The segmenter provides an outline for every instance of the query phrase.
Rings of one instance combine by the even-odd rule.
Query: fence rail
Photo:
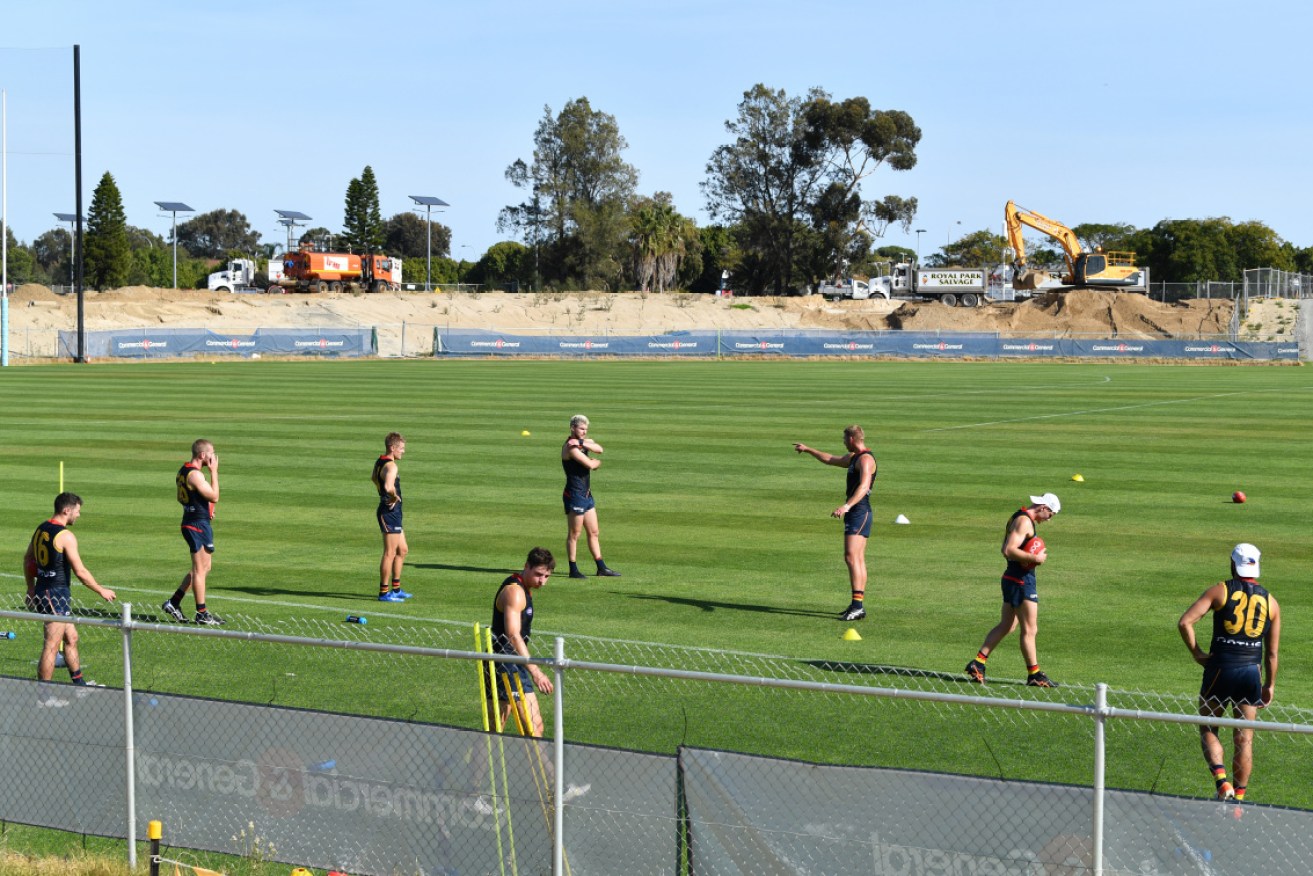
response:
[[[234,615],[224,629],[176,625],[124,605],[122,616],[78,616],[83,656],[107,680],[122,672],[123,687],[81,689],[17,678],[16,641],[28,642],[44,618],[17,609],[0,611],[23,634],[0,655],[0,746],[14,754],[0,760],[0,819],[110,837],[143,839],[148,819],[163,819],[172,846],[242,855],[257,847],[266,859],[360,873],[834,873],[1305,873],[1313,815],[1304,809],[1198,800],[1210,787],[1191,729],[1202,723],[1256,729],[1263,773],[1307,777],[1313,712],[1274,704],[1259,723],[1197,716],[1194,698],[1078,685],[1040,693],[1002,680],[979,688],[953,673],[580,637],[557,638],[554,656],[532,660],[555,678],[557,694],[545,705],[550,742],[482,733],[473,682],[476,661],[527,662],[469,650],[470,630],[461,624],[368,627],[309,619],[274,624]],[[222,669],[234,659],[268,672],[254,690],[227,690]],[[370,677],[369,701],[341,701],[341,677]]]

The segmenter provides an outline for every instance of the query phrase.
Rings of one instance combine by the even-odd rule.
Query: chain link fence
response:
[[[0,819],[108,837],[144,836],[147,819],[162,819],[170,845],[367,874],[510,873],[688,874],[803,873],[815,874],[1300,873],[1313,850],[1313,785],[1307,782],[1313,712],[1278,703],[1264,710],[1255,736],[1257,771],[1244,807],[1212,801],[1212,781],[1200,758],[1194,694],[1120,690],[1075,684],[1040,692],[1008,677],[974,686],[959,673],[573,636],[560,640],[565,660],[536,660],[559,684],[559,703],[541,696],[548,740],[485,733],[473,629],[459,624],[353,624],[306,618],[276,622],[232,614],[221,629],[171,624],[158,612],[137,608],[129,627],[118,616],[78,612],[84,675],[124,686],[83,688],[33,682],[40,620],[16,605],[0,613],[19,635],[0,647]]]

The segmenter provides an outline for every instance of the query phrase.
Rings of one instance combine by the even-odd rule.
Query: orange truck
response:
[[[373,292],[399,289],[402,282],[402,260],[384,255],[366,255],[320,252],[309,249],[302,249],[283,256],[283,277],[275,282],[286,291],[310,292],[364,291]]]

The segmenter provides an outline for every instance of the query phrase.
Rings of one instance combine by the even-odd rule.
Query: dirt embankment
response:
[[[947,307],[936,302],[864,301],[831,302],[820,298],[719,298],[711,295],[626,293],[416,293],[269,295],[132,287],[105,292],[87,292],[83,301],[87,330],[162,326],[237,331],[260,327],[371,326],[379,329],[381,349],[386,353],[406,329],[416,346],[430,327],[568,331],[573,333],[656,334],[680,330],[797,328],[855,330],[976,331],[1017,335],[1085,337],[1168,338],[1228,335],[1233,309],[1231,300],[1195,300],[1166,305],[1137,294],[1081,290],[1018,302],[998,302],[975,308]],[[76,327],[76,300],[74,295],[56,295],[44,286],[24,285],[10,296],[11,345],[26,355],[53,355],[54,331]],[[1252,340],[1269,339],[1287,323],[1293,325],[1293,314],[1255,317],[1253,307],[1241,335]],[[52,352],[22,351],[24,338],[29,346],[50,347]]]

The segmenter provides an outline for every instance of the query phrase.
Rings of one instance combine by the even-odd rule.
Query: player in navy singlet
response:
[[[24,557],[24,568],[29,606],[35,611],[58,619],[45,622],[43,648],[38,663],[37,678],[42,681],[50,681],[62,642],[66,664],[73,684],[87,685],[81,674],[77,632],[71,618],[71,576],[75,576],[86,586],[107,601],[116,599],[115,591],[100,585],[86,568],[80,557],[76,538],[70,530],[81,514],[82,500],[76,494],[65,492],[57,496],[54,503],[54,516],[37,527],[30,541]]]
[[[1255,721],[1258,709],[1272,703],[1277,671],[1281,621],[1278,602],[1258,581],[1260,574],[1260,551],[1250,543],[1237,544],[1231,555],[1231,578],[1207,589],[1180,618],[1177,628],[1193,659],[1204,667],[1199,703],[1199,715],[1221,717],[1230,704],[1234,718]],[[1252,768],[1252,729],[1233,729],[1233,784],[1227,778],[1224,752],[1217,726],[1200,726],[1203,755],[1214,777],[1217,798],[1244,800]],[[1210,612],[1214,614],[1209,652],[1198,646],[1193,626]]]
[[[403,504],[398,463],[406,448],[405,438],[399,433],[391,432],[385,438],[385,453],[375,461],[371,477],[379,498],[376,515],[383,540],[378,601],[400,602],[412,596],[401,588],[401,576],[408,547],[403,527]]]
[[[539,546],[529,552],[522,570],[506,578],[500,586],[494,599],[491,629],[494,653],[531,657],[528,645],[534,616],[533,593],[547,583],[555,567],[555,561],[550,551]],[[537,666],[497,663],[495,677],[496,699],[503,706],[501,719],[503,726],[510,716],[511,701],[520,701],[520,692],[523,691],[523,704],[533,736],[541,737],[545,731],[535,689],[549,695],[554,690],[551,681]],[[521,712],[521,721],[525,720],[525,712]]]
[[[865,555],[872,524],[872,512],[869,497],[878,468],[875,456],[864,446],[864,430],[858,425],[850,425],[844,429],[843,440],[848,453],[837,456],[811,448],[801,443],[794,443],[795,452],[808,454],[822,463],[847,469],[846,490],[846,502],[831,512],[831,516],[844,520],[844,557],[850,580],[850,604],[838,617],[845,621],[865,619],[864,596],[868,578]]]
[[[563,495],[564,510],[567,517],[567,557],[570,568],[569,577],[581,579],[588,577],[579,570],[577,562],[577,543],[581,532],[586,532],[588,548],[595,562],[598,576],[619,577],[619,572],[607,566],[601,555],[597,514],[590,487],[590,473],[601,465],[601,460],[592,458],[591,454],[603,454],[603,447],[588,437],[589,421],[585,415],[576,415],[570,419],[570,435],[561,447],[561,460],[566,479]]]
[[[187,619],[181,609],[182,600],[189,589],[193,592],[196,605],[195,623],[206,625],[221,625],[223,621],[207,609],[206,596],[207,579],[212,566],[212,555],[215,549],[212,522],[215,504],[219,501],[219,464],[212,444],[204,439],[198,439],[191,447],[192,458],[179,469],[176,478],[176,499],[182,507],[181,534],[191,553],[191,567],[172,596],[161,605],[162,609],[174,620],[183,622]],[[208,483],[202,470],[209,470],[210,478]]]
[[[1050,519],[1060,511],[1061,501],[1052,492],[1032,497],[1030,506],[1017,511],[1008,519],[1001,551],[1007,562],[1001,581],[1003,603],[1000,622],[989,631],[975,658],[967,664],[965,671],[971,680],[983,684],[986,679],[986,663],[990,654],[1003,638],[1020,626],[1020,650],[1027,669],[1027,685],[1041,687],[1058,687],[1039,667],[1036,646],[1038,603],[1035,569],[1047,560],[1047,548],[1033,554],[1028,549],[1035,538],[1037,525]]]

